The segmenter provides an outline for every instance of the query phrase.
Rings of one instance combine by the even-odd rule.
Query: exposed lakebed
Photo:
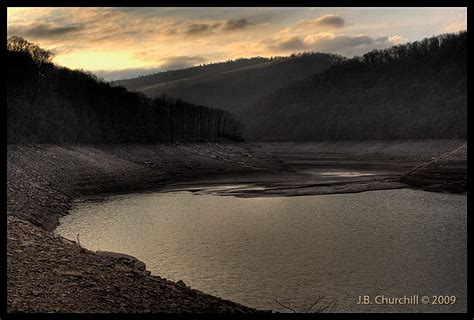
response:
[[[272,300],[276,296],[280,302],[299,310],[308,306],[320,295],[326,296],[323,303],[338,298],[337,312],[466,312],[466,233],[467,197],[463,195],[445,194],[406,189],[372,191],[359,193],[286,197],[235,197],[218,195],[236,189],[259,188],[255,185],[236,183],[188,188],[169,188],[166,192],[117,195],[91,201],[76,202],[70,214],[62,218],[56,232],[75,241],[78,233],[82,245],[90,249],[123,252],[143,260],[151,272],[175,281],[182,280],[189,286],[223,298],[261,309],[285,311]],[[365,306],[357,305],[359,295],[411,296],[416,295],[455,295],[458,301],[453,305],[373,305]]]

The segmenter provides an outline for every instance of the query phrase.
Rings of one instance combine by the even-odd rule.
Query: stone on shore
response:
[[[121,261],[134,267],[135,268],[143,271],[146,270],[146,264],[135,257],[126,254],[114,252],[106,251],[96,251],[96,254],[103,257],[121,260]]]

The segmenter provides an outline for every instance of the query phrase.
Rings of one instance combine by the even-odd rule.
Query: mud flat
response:
[[[190,191],[195,193],[227,195],[242,197],[296,196],[362,192],[366,191],[396,189],[410,187],[434,191],[461,192],[466,191],[467,173],[466,141],[462,139],[442,139],[436,140],[349,141],[295,142],[262,143],[261,145],[265,152],[272,155],[282,162],[284,170],[248,174],[217,176],[172,184],[165,187],[163,191]]]

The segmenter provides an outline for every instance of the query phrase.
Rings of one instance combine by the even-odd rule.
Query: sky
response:
[[[67,67],[93,72],[106,80],[116,80],[168,70],[240,58],[282,56],[300,52],[311,51],[339,54],[348,57],[360,55],[374,49],[381,49],[439,34],[467,30],[467,8],[461,8],[237,8],[133,8],[129,7],[111,8],[11,8],[7,8],[7,36],[20,36],[55,53],[54,63]]]

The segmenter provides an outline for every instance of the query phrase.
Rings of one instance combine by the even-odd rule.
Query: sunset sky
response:
[[[295,52],[312,51],[337,53],[349,57],[362,54],[375,48],[382,48],[443,33],[467,30],[467,8],[224,8],[8,8],[8,36],[17,35],[55,52],[55,63],[74,69],[78,68],[93,72],[107,80],[128,78],[164,70],[245,57],[261,56],[265,57],[287,55]]]

